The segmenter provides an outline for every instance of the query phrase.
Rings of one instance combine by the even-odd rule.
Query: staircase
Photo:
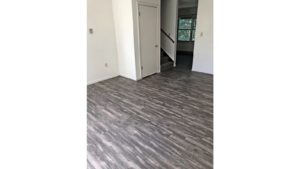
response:
[[[166,70],[171,70],[173,67],[174,62],[172,60],[162,49],[161,52],[161,72],[168,71]]]

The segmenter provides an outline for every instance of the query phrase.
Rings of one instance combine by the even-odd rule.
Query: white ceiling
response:
[[[184,8],[197,7],[198,5],[198,0],[179,0],[178,5],[179,8]]]

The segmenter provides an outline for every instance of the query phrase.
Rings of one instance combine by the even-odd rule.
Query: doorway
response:
[[[177,68],[190,70],[192,69],[194,50],[195,33],[196,29],[197,14],[198,4],[198,0],[179,0],[178,3],[178,14],[177,35],[176,66]]]

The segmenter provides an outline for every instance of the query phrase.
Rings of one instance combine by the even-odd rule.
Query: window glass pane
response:
[[[194,19],[193,24],[193,29],[196,29],[196,19]]]
[[[193,30],[192,33],[192,41],[196,40],[195,39],[195,30]]]
[[[179,19],[179,29],[191,29],[192,27],[192,19]]]
[[[191,30],[179,30],[178,33],[178,40],[181,41],[190,41]]]

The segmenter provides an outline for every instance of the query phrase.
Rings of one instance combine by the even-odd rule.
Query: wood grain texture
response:
[[[118,77],[87,86],[87,117],[88,121],[87,130],[87,151],[88,169],[152,169],[180,169],[213,169],[213,76],[205,74],[175,69],[151,76],[137,82],[122,77]]]

